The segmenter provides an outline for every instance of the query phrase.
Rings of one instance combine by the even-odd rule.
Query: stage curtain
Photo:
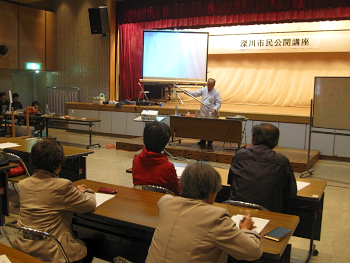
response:
[[[317,21],[331,19],[349,19],[350,15],[349,0],[326,1],[316,0],[240,0],[231,1],[227,0],[216,0],[188,1],[181,0],[163,1],[161,5],[158,0],[142,1],[135,0],[131,3],[127,1],[118,3],[118,15],[120,26],[120,100],[138,97],[140,89],[137,83],[142,76],[142,29],[189,28],[198,28],[210,26],[216,26],[246,24],[273,23],[304,21]]]
[[[314,78],[317,76],[350,76],[350,53],[309,53],[296,53],[290,54],[286,53],[264,54],[239,54],[209,55],[208,66],[209,73],[208,77],[212,77],[216,79],[216,88],[220,91],[224,104],[265,105],[291,107],[309,107],[310,101],[313,97],[314,87]],[[194,100],[182,94],[181,96],[186,103]]]
[[[203,17],[210,25],[217,24],[224,24],[230,21],[232,23],[241,23],[270,22],[302,19],[304,20],[345,18],[349,16],[349,12],[350,0],[200,0],[150,0],[146,1],[142,0],[135,0],[133,1],[124,1],[118,4],[120,11],[118,16],[120,23],[129,23],[146,22],[167,19],[173,19],[195,17]]]

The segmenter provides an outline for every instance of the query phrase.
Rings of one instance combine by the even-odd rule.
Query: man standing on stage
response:
[[[200,112],[200,116],[203,117],[208,117],[217,116],[218,111],[221,106],[221,97],[219,92],[215,87],[215,83],[216,83],[215,79],[211,78],[209,78],[206,87],[204,87],[197,91],[188,91],[188,94],[193,95],[191,96],[197,97],[202,96],[202,100],[201,98],[202,103],[206,104],[207,106],[201,104]],[[205,140],[201,140],[198,144],[199,145],[205,145],[206,141]],[[212,146],[212,141],[208,141],[208,146]]]

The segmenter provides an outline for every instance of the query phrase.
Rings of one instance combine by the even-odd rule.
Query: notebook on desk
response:
[[[261,232],[268,223],[271,220],[256,217],[251,217],[251,218],[254,222],[254,226],[256,227],[252,230],[255,230],[259,235]],[[240,228],[239,225],[240,221],[243,217],[243,215],[239,214],[232,216],[231,218],[236,224],[238,228]]]

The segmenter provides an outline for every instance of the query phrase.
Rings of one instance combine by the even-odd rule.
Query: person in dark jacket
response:
[[[271,211],[278,212],[282,211],[283,197],[292,197],[296,195],[297,191],[297,187],[296,182],[292,168],[288,158],[272,150],[277,146],[279,138],[279,129],[274,125],[267,123],[262,123],[254,126],[252,130],[252,136],[253,146],[247,149],[242,149],[237,152],[233,158],[230,169],[227,183],[231,185],[230,195],[229,199],[239,201],[254,203],[263,206]]]
[[[12,97],[13,101],[11,107],[15,108],[13,109],[15,110],[19,109],[23,109],[23,107],[21,103],[21,102],[18,101],[19,97],[19,94],[17,93],[13,93]]]

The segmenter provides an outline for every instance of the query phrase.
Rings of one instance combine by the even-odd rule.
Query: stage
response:
[[[310,108],[308,107],[303,108],[299,107],[290,107],[249,105],[229,104],[223,103],[219,111],[220,116],[222,117],[238,115],[242,115],[251,120],[274,122],[294,123],[301,124],[308,124],[310,117]],[[145,109],[158,111],[158,115],[173,115],[175,112],[175,106],[178,106],[178,114],[185,114],[189,111],[191,114],[195,114],[195,109],[200,109],[200,103],[195,101],[185,101],[183,106],[176,100],[164,102],[161,108],[159,105],[148,106],[126,105],[122,105],[118,108],[113,104],[102,105],[90,103],[86,103],[66,102],[66,114],[68,114],[70,110],[74,109],[89,110],[104,111],[121,112],[140,113]]]
[[[183,138],[176,138],[181,139],[181,143],[176,142],[176,145],[167,145],[165,150],[175,157],[181,156],[188,159],[203,160],[214,162],[225,163],[230,164],[237,149],[237,144],[232,144],[214,141],[212,147],[197,145],[198,140]],[[294,172],[302,172],[306,170],[307,162],[307,150],[277,147],[276,146],[275,151],[284,155],[289,159]],[[143,144],[142,137],[137,137],[139,138],[130,139],[126,141],[116,141],[116,149],[119,149],[137,152],[143,148]],[[310,156],[310,168],[317,162],[320,156],[320,152],[312,150]],[[249,147],[252,145],[242,145],[242,147]]]

